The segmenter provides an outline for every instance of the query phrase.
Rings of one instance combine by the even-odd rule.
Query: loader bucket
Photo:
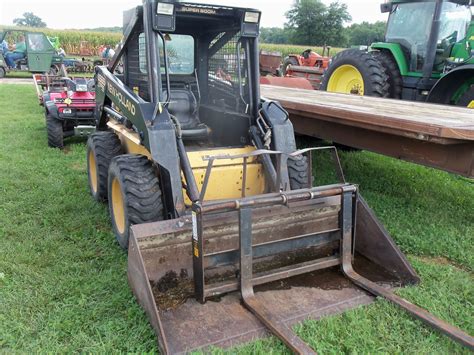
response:
[[[212,204],[194,207],[194,215],[173,220],[132,226],[129,250],[128,278],[136,298],[145,310],[157,336],[160,350],[165,353],[185,353],[211,346],[228,347],[269,335],[268,328],[257,313],[249,312],[249,306],[263,304],[271,313],[271,318],[278,319],[278,327],[288,327],[306,319],[316,319],[370,303],[374,298],[345,277],[341,265],[346,247],[353,248],[353,264],[359,274],[379,284],[389,287],[418,283],[419,279],[409,263],[367,205],[351,185],[342,184],[297,191],[282,198],[280,193],[240,199],[236,207],[233,203]],[[255,287],[253,299],[246,302],[243,282],[246,278]],[[355,239],[344,247],[341,238],[350,232]],[[246,253],[245,238],[250,236],[252,259]],[[350,204],[343,208],[344,200]],[[353,229],[351,221],[356,221]]]

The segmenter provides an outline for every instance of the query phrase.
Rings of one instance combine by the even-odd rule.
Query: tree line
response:
[[[346,47],[357,45],[367,45],[373,42],[383,40],[385,32],[386,23],[382,21],[373,23],[363,22],[359,24],[353,24],[346,27],[345,25],[352,20],[348,10],[347,5],[336,1],[326,6],[321,0],[299,0],[294,3],[292,7],[286,14],[287,22],[283,28],[276,27],[268,28],[261,28],[260,41],[265,43],[286,44],[295,44],[319,46]]]

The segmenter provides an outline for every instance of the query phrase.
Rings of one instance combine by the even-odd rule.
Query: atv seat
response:
[[[198,112],[198,104],[195,96],[189,89],[171,89],[170,102],[168,106],[168,110],[178,121],[181,127],[183,139],[196,140],[204,139],[208,138],[209,132],[209,128],[204,124],[200,122]]]

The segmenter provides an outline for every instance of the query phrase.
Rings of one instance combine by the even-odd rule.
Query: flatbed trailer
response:
[[[474,112],[466,108],[351,95],[338,94],[265,85],[261,85],[262,96],[280,102],[289,113],[296,133],[316,137],[352,147],[366,150],[469,177],[474,179]]]

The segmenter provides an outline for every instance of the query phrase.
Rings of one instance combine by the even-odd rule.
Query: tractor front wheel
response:
[[[385,69],[381,63],[368,52],[352,49],[339,52],[333,59],[330,65],[324,75],[322,81],[321,89],[329,92],[333,92],[358,95],[362,96],[389,97],[389,91],[390,87]]]
[[[157,221],[164,219],[162,195],[158,178],[154,167],[147,157],[140,155],[132,155],[128,154],[115,157],[110,164],[108,178],[108,193],[109,209],[114,233],[118,242],[123,249],[127,250],[129,242],[129,231],[131,225]]]
[[[48,113],[46,113],[46,122],[47,132],[48,146],[54,148],[58,148],[62,149],[64,146],[63,123]]]
[[[463,95],[460,98],[457,103],[457,106],[460,106],[469,108],[474,109],[474,84],[472,85],[471,85],[469,89],[465,91]]]
[[[89,136],[87,143],[87,168],[90,192],[94,199],[99,202],[106,201],[108,196],[107,187],[109,166],[113,158],[123,153],[120,140],[115,133],[108,131],[97,131]]]

